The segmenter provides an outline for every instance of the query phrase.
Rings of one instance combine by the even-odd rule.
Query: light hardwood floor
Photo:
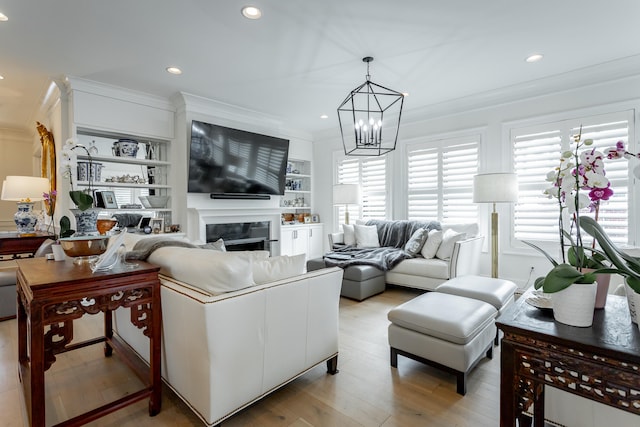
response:
[[[418,291],[391,287],[384,293],[360,302],[342,298],[340,304],[340,336],[339,373],[334,376],[326,374],[325,363],[224,422],[223,427],[248,426],[285,427],[366,426],[493,427],[499,425],[499,348],[495,348],[493,360],[483,359],[469,377],[467,396],[457,395],[454,376],[399,356],[398,370],[390,367],[386,315],[389,309],[418,295]],[[47,425],[52,425],[138,389],[140,385],[137,379],[117,357],[104,358],[101,344],[60,355],[46,375]],[[15,320],[0,322],[0,427],[27,427],[21,389],[17,374],[17,324]],[[93,422],[91,426],[202,426],[201,422],[176,395],[164,386],[162,410],[156,417],[148,417],[146,399]],[[82,339],[98,335],[101,330],[101,315],[84,317],[75,323],[75,338]]]

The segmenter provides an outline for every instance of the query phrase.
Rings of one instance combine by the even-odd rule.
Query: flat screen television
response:
[[[289,140],[192,120],[188,176],[188,193],[210,193],[214,195],[284,195],[286,167],[288,156]]]

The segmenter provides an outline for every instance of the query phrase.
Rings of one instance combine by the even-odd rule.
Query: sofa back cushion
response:
[[[477,236],[479,233],[479,228],[477,223],[442,223],[442,230],[445,231],[450,229],[456,232],[465,234],[465,238],[469,238]]]
[[[414,232],[419,228],[423,228],[429,231],[433,229],[440,229],[440,223],[437,221],[430,221],[424,222],[420,221],[398,220],[368,220],[366,225],[375,225],[377,228],[379,242],[380,246],[387,247],[403,248]]]
[[[380,247],[377,228],[373,225],[369,226],[365,225],[358,225],[354,225],[356,245],[357,248],[373,248]]]
[[[255,260],[252,264],[253,278],[256,284],[260,285],[300,275],[304,273],[306,256],[305,253],[293,256],[289,256],[285,255],[281,256],[271,257],[264,260]]]
[[[152,252],[147,261],[161,267],[160,273],[203,290],[212,295],[233,291],[256,285],[253,276],[252,262],[262,259],[268,259],[269,251],[245,251],[225,252],[206,249],[177,247],[162,247]]]
[[[435,256],[440,259],[446,260],[451,258],[454,249],[455,243],[465,238],[465,234],[456,232],[451,229],[446,229],[448,230],[444,231],[442,241],[439,246]]]
[[[354,225],[348,224],[342,224],[343,234],[344,234],[343,239],[343,243],[348,246],[352,246],[356,245],[356,241]]]

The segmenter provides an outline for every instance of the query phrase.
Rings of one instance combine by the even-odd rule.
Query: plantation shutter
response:
[[[337,184],[356,184],[360,186],[361,206],[349,206],[350,223],[354,223],[358,219],[366,220],[369,219],[385,219],[387,210],[386,206],[387,202],[386,181],[386,157],[361,158],[345,158],[339,161],[337,167]],[[337,206],[339,223],[344,223],[345,217],[345,206]]]
[[[569,121],[564,121],[523,129],[514,129],[511,136],[514,156],[514,169],[518,176],[519,186],[518,202],[514,205],[514,237],[519,240],[530,240],[559,242],[559,216],[560,212],[557,199],[549,199],[542,192],[554,184],[545,180],[547,173],[558,167],[561,154],[575,147],[571,136],[579,134],[582,122],[582,140],[593,139],[593,145],[579,148],[579,153],[594,148],[606,155],[606,150],[621,140],[628,146],[629,123],[626,119],[626,112],[612,115],[588,117]],[[604,158],[604,167],[610,186],[614,193],[610,200],[601,202],[598,221],[615,243],[628,244],[629,192],[629,175],[628,160],[611,160]],[[594,213],[582,210],[579,215],[588,215],[594,217]]]
[[[416,144],[413,149],[409,147],[407,161],[408,185],[408,220],[436,220],[449,223],[471,223],[477,221],[477,204],[473,203],[473,177],[478,171],[478,162],[479,136],[471,138],[455,138],[443,140],[433,143]]]

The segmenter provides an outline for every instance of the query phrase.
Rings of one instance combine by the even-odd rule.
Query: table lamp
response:
[[[34,234],[38,216],[33,213],[34,202],[44,200],[43,194],[50,191],[48,178],[25,176],[7,176],[3,184],[0,199],[10,201],[16,201],[18,210],[14,216],[18,234],[23,235]]]
[[[493,209],[491,217],[491,258],[492,262],[491,269],[492,278],[498,278],[498,214],[496,210],[496,203],[512,203],[517,201],[517,194],[518,190],[517,175],[512,173],[489,173],[474,176],[473,185],[473,203],[493,203]]]
[[[333,186],[333,205],[345,205],[345,223],[349,225],[349,216],[348,205],[353,204],[359,204],[360,200],[359,185],[355,184],[338,184]]]

